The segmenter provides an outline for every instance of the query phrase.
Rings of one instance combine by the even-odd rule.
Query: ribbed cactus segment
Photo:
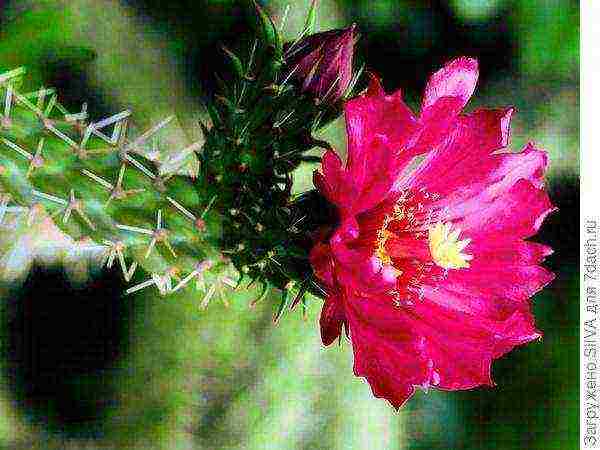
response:
[[[195,188],[193,180],[176,174],[178,167],[176,162],[169,161],[172,171],[161,174],[160,167],[142,155],[155,155],[160,148],[159,135],[173,118],[168,118],[147,130],[135,134],[130,111],[124,111],[99,121],[90,122],[85,107],[79,113],[69,113],[58,101],[57,93],[49,88],[27,93],[20,92],[22,68],[0,75],[0,96],[3,106],[0,121],[0,226],[6,234],[17,217],[31,225],[44,209],[52,216],[56,224],[74,239],[101,246],[106,266],[120,265],[126,281],[138,280],[138,267],[150,275],[147,280],[132,286],[128,292],[155,285],[163,295],[193,284],[209,293],[203,279],[234,284],[229,277],[218,278],[229,263],[217,249],[221,227],[219,215],[211,211],[215,198]],[[175,153],[183,165],[187,156],[201,149],[200,142]]]
[[[316,147],[329,148],[327,143],[314,138],[315,133],[340,115],[344,96],[338,91],[352,89],[341,82],[350,80],[354,29],[306,37],[315,22],[310,16],[298,40],[283,45],[279,32],[265,12],[256,4],[258,30],[244,57],[222,48],[232,67],[226,81],[219,80],[219,88],[207,106],[211,124],[201,124],[205,140],[175,152],[162,148],[161,136],[172,117],[140,132],[134,129],[131,111],[124,111],[98,121],[90,121],[85,107],[78,113],[69,113],[60,103],[52,88],[21,94],[19,81],[23,71],[19,69],[0,76],[0,104],[5,105],[0,120],[0,179],[3,192],[0,202],[0,227],[8,215],[19,215],[31,222],[43,207],[71,238],[101,246],[106,266],[120,265],[125,279],[134,283],[129,292],[155,285],[163,295],[193,284],[205,291],[204,303],[223,287],[246,282],[262,285],[262,299],[273,286],[285,291],[275,317],[276,321],[288,307],[303,303],[305,292],[323,294],[314,279],[308,256],[316,233],[322,233],[337,220],[315,190],[296,197],[292,193],[293,173],[302,162],[321,160],[308,152]],[[311,59],[314,52],[325,52],[331,62],[322,67],[322,58]],[[139,267],[151,275],[144,281],[135,278]],[[345,76],[330,77],[339,65]],[[308,88],[314,79],[319,80],[317,91]]]
[[[323,207],[313,193],[296,197],[292,195],[293,173],[302,162],[321,160],[308,152],[316,147],[328,147],[327,143],[314,138],[315,133],[341,114],[341,102],[318,101],[310,92],[304,92],[294,76],[299,67],[292,64],[294,54],[304,47],[302,37],[282,48],[278,45],[279,37],[257,39],[251,47],[247,57],[239,57],[227,48],[223,51],[234,69],[232,79],[220,83],[220,91],[208,108],[213,127],[205,130],[206,142],[201,155],[199,185],[204,192],[212,192],[217,199],[218,209],[223,212],[223,236],[220,246],[243,276],[288,291],[282,303],[287,303],[287,297],[318,290],[309,262],[309,251],[312,245],[313,234],[320,224],[316,221],[326,219],[316,207]],[[277,33],[258,7],[259,22],[264,34]]]

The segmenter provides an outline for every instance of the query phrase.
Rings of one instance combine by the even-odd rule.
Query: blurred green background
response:
[[[350,344],[323,349],[317,327],[320,302],[311,303],[306,322],[299,313],[288,314],[278,326],[272,324],[273,303],[266,301],[251,310],[248,305],[253,293],[239,292],[227,308],[217,300],[205,311],[199,309],[199,299],[189,293],[162,299],[151,292],[124,298],[119,273],[94,272],[89,283],[72,284],[61,267],[35,267],[28,277],[0,290],[0,448],[182,449],[578,449],[578,392],[579,24],[579,2],[564,0],[452,0],[448,2],[388,0],[321,0],[318,25],[321,30],[357,23],[361,32],[358,59],[383,77],[387,90],[402,88],[408,101],[416,108],[427,76],[449,58],[463,54],[480,58],[481,76],[476,97],[468,107],[516,105],[512,142],[515,149],[532,139],[551,152],[549,190],[560,211],[548,219],[538,238],[557,250],[547,263],[558,274],[556,281],[534,299],[534,310],[545,339],[514,351],[493,365],[497,388],[458,392],[420,392],[397,414],[385,401],[374,399],[367,384],[353,376]],[[250,40],[254,12],[245,1],[173,0],[15,0],[0,3],[0,70],[27,65],[31,87],[42,85],[60,88],[62,102],[71,110],[79,110],[84,99],[94,119],[131,107],[142,127],[174,111],[179,120],[173,141],[198,139],[203,100],[213,90],[212,75],[225,67],[219,43],[235,46],[242,40]],[[287,5],[292,6],[283,32],[291,40],[302,26],[308,1],[277,1],[263,2],[280,23]],[[325,132],[337,148],[345,148],[342,121]],[[298,171],[297,189],[310,186],[310,166]]]

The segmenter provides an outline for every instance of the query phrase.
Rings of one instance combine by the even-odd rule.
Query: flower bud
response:
[[[319,103],[334,103],[343,98],[352,83],[353,73],[353,62],[354,46],[356,38],[355,24],[348,28],[340,30],[333,30],[308,36],[296,43],[290,45],[287,50],[290,55],[287,62],[287,77],[291,77],[301,84],[303,92],[307,92],[313,94]]]

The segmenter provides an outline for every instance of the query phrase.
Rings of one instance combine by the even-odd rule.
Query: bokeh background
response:
[[[557,252],[546,263],[558,274],[555,283],[534,298],[534,311],[545,339],[518,349],[494,364],[493,374],[499,387],[463,392],[420,392],[397,414],[385,401],[374,399],[367,384],[353,376],[350,344],[323,349],[318,333],[319,301],[311,303],[306,321],[298,313],[290,314],[276,327],[272,323],[273,304],[267,301],[250,310],[251,292],[238,292],[227,307],[214,301],[205,312],[199,309],[199,299],[190,294],[162,298],[150,292],[124,298],[119,273],[95,271],[87,283],[70,281],[71,266],[18,263],[22,275],[0,290],[0,448],[156,449],[578,449],[578,392],[579,44],[579,4],[572,0],[479,0],[423,1],[391,0],[321,0],[318,25],[323,30],[357,23],[361,32],[358,61],[382,76],[387,90],[402,88],[408,101],[416,108],[427,76],[449,58],[464,54],[480,59],[481,77],[476,97],[468,107],[516,105],[518,113],[513,121],[513,149],[532,139],[550,152],[549,190],[560,211],[547,219],[538,239],[553,246]],[[63,104],[78,111],[84,99],[95,119],[132,107],[141,127],[174,111],[179,121],[177,139],[198,139],[197,121],[203,114],[202,102],[212,90],[212,75],[224,66],[218,44],[232,45],[252,38],[253,11],[248,2],[196,0],[17,0],[0,2],[0,70],[27,65],[30,84],[59,87]],[[277,0],[263,3],[279,21],[288,5],[292,6],[283,32],[290,40],[301,29],[308,1]],[[328,128],[326,135],[338,148],[344,149],[343,122]],[[303,167],[296,178],[298,190],[309,186],[311,167]]]

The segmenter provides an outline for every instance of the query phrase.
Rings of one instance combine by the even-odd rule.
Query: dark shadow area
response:
[[[364,55],[370,69],[383,77],[388,92],[399,88],[408,93],[413,92],[421,93],[427,80],[426,74],[431,73],[453,57],[465,55],[478,58],[480,65],[480,83],[484,84],[492,74],[513,69],[516,48],[515,35],[506,22],[506,10],[485,21],[469,24],[463,22],[453,14],[446,2],[437,1],[415,2],[410,11],[399,10],[396,17],[383,23],[372,20],[377,17],[369,15],[369,8],[364,5],[357,7],[364,1],[351,1],[355,8],[352,20],[358,23],[361,36],[358,52]]]
[[[60,268],[44,269],[36,267],[22,286],[16,288],[4,301],[1,357],[7,364],[5,378],[16,405],[20,406],[33,423],[42,423],[50,433],[61,433],[69,437],[86,437],[102,435],[103,414],[115,397],[116,387],[114,383],[118,358],[127,352],[129,320],[132,313],[129,303],[122,298],[123,285],[118,273],[107,273],[81,288],[73,287]]]

